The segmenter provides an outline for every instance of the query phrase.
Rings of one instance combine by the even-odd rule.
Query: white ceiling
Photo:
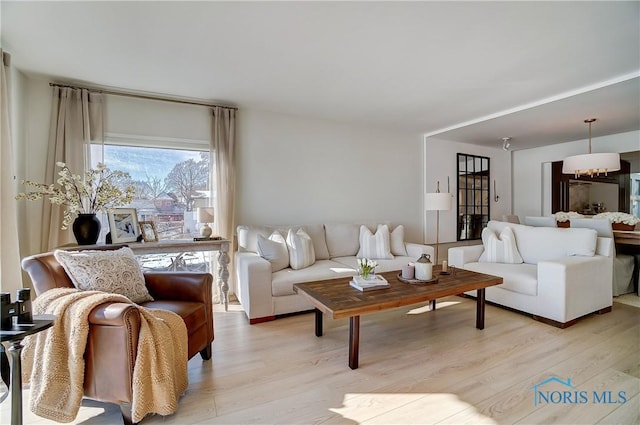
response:
[[[640,129],[640,2],[187,2],[1,2],[1,46],[12,55],[12,64],[26,73],[46,76],[57,81],[208,100],[249,108],[403,129],[450,140],[491,145],[506,136],[513,137],[513,148],[519,149],[586,138],[585,118],[599,118],[593,128],[593,137]]]

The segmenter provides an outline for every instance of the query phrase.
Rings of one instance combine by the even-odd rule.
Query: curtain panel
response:
[[[215,164],[215,173],[210,174],[215,177],[215,183],[211,182],[210,187],[215,188],[214,203],[214,212],[215,216],[214,227],[216,233],[231,241],[230,246],[234,246],[233,241],[235,233],[235,198],[236,176],[236,132],[235,127],[236,113],[235,109],[220,107],[211,108],[212,117],[211,154],[211,164]],[[216,300],[220,301],[220,288],[216,287],[214,294]],[[229,280],[233,288],[233,273],[231,273]],[[234,270],[231,263],[228,270]]]
[[[17,213],[17,202],[15,198],[17,191],[16,183],[13,144],[10,122],[8,80],[7,76],[9,69],[9,54],[0,49],[0,56],[2,63],[0,70],[0,109],[1,113],[0,122],[0,284],[4,292],[13,292],[22,287],[22,279],[20,267],[20,260]]]
[[[59,169],[56,165],[57,162],[65,162],[73,174],[82,174],[90,165],[90,142],[103,143],[103,95],[84,89],[54,86],[52,111],[45,177],[45,182],[50,185],[57,180]],[[46,200],[43,204],[42,227],[42,251],[48,251],[55,248],[75,241],[71,229],[61,230],[64,206],[53,205]]]

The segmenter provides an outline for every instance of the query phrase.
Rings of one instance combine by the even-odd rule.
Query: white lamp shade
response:
[[[620,170],[620,157],[618,153],[590,153],[592,154],[587,154],[571,156],[564,159],[562,172],[565,174],[593,174],[610,172]]]
[[[425,205],[427,210],[435,211],[436,210],[451,210],[451,200],[452,198],[450,193],[427,193],[425,196]]]
[[[200,223],[213,223],[214,221],[214,208],[212,207],[198,207],[197,210],[197,221]]]

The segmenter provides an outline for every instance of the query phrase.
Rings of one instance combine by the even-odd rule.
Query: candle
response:
[[[445,259],[443,262],[442,260],[442,272],[448,272],[448,263]]]
[[[413,279],[415,275],[415,270],[414,265],[410,264],[409,264],[402,267],[402,277],[405,279]]]

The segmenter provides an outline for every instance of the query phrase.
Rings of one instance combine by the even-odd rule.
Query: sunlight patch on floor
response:
[[[420,307],[408,311],[407,314],[413,315],[418,314],[423,314],[427,312],[431,311],[429,304],[424,306]],[[436,307],[436,309],[439,309],[449,307],[461,303],[458,301],[444,301],[440,302],[437,302]]]
[[[443,393],[346,393],[343,399],[343,406],[329,409],[342,417],[357,423],[379,424],[400,423],[431,423],[438,422],[465,411],[464,417],[472,418],[472,423],[497,424],[491,418],[480,415],[472,405],[461,400],[454,394]]]
[[[640,296],[637,295],[632,293],[628,293],[630,294],[626,294],[618,296],[613,298],[613,301],[616,302],[623,304],[630,305],[636,307],[640,307]]]
[[[228,310],[225,312],[244,312],[244,311],[241,304],[237,302],[232,302],[228,304]],[[217,303],[214,302],[213,307],[213,311],[216,312],[220,312],[224,313],[225,309],[223,304]]]

